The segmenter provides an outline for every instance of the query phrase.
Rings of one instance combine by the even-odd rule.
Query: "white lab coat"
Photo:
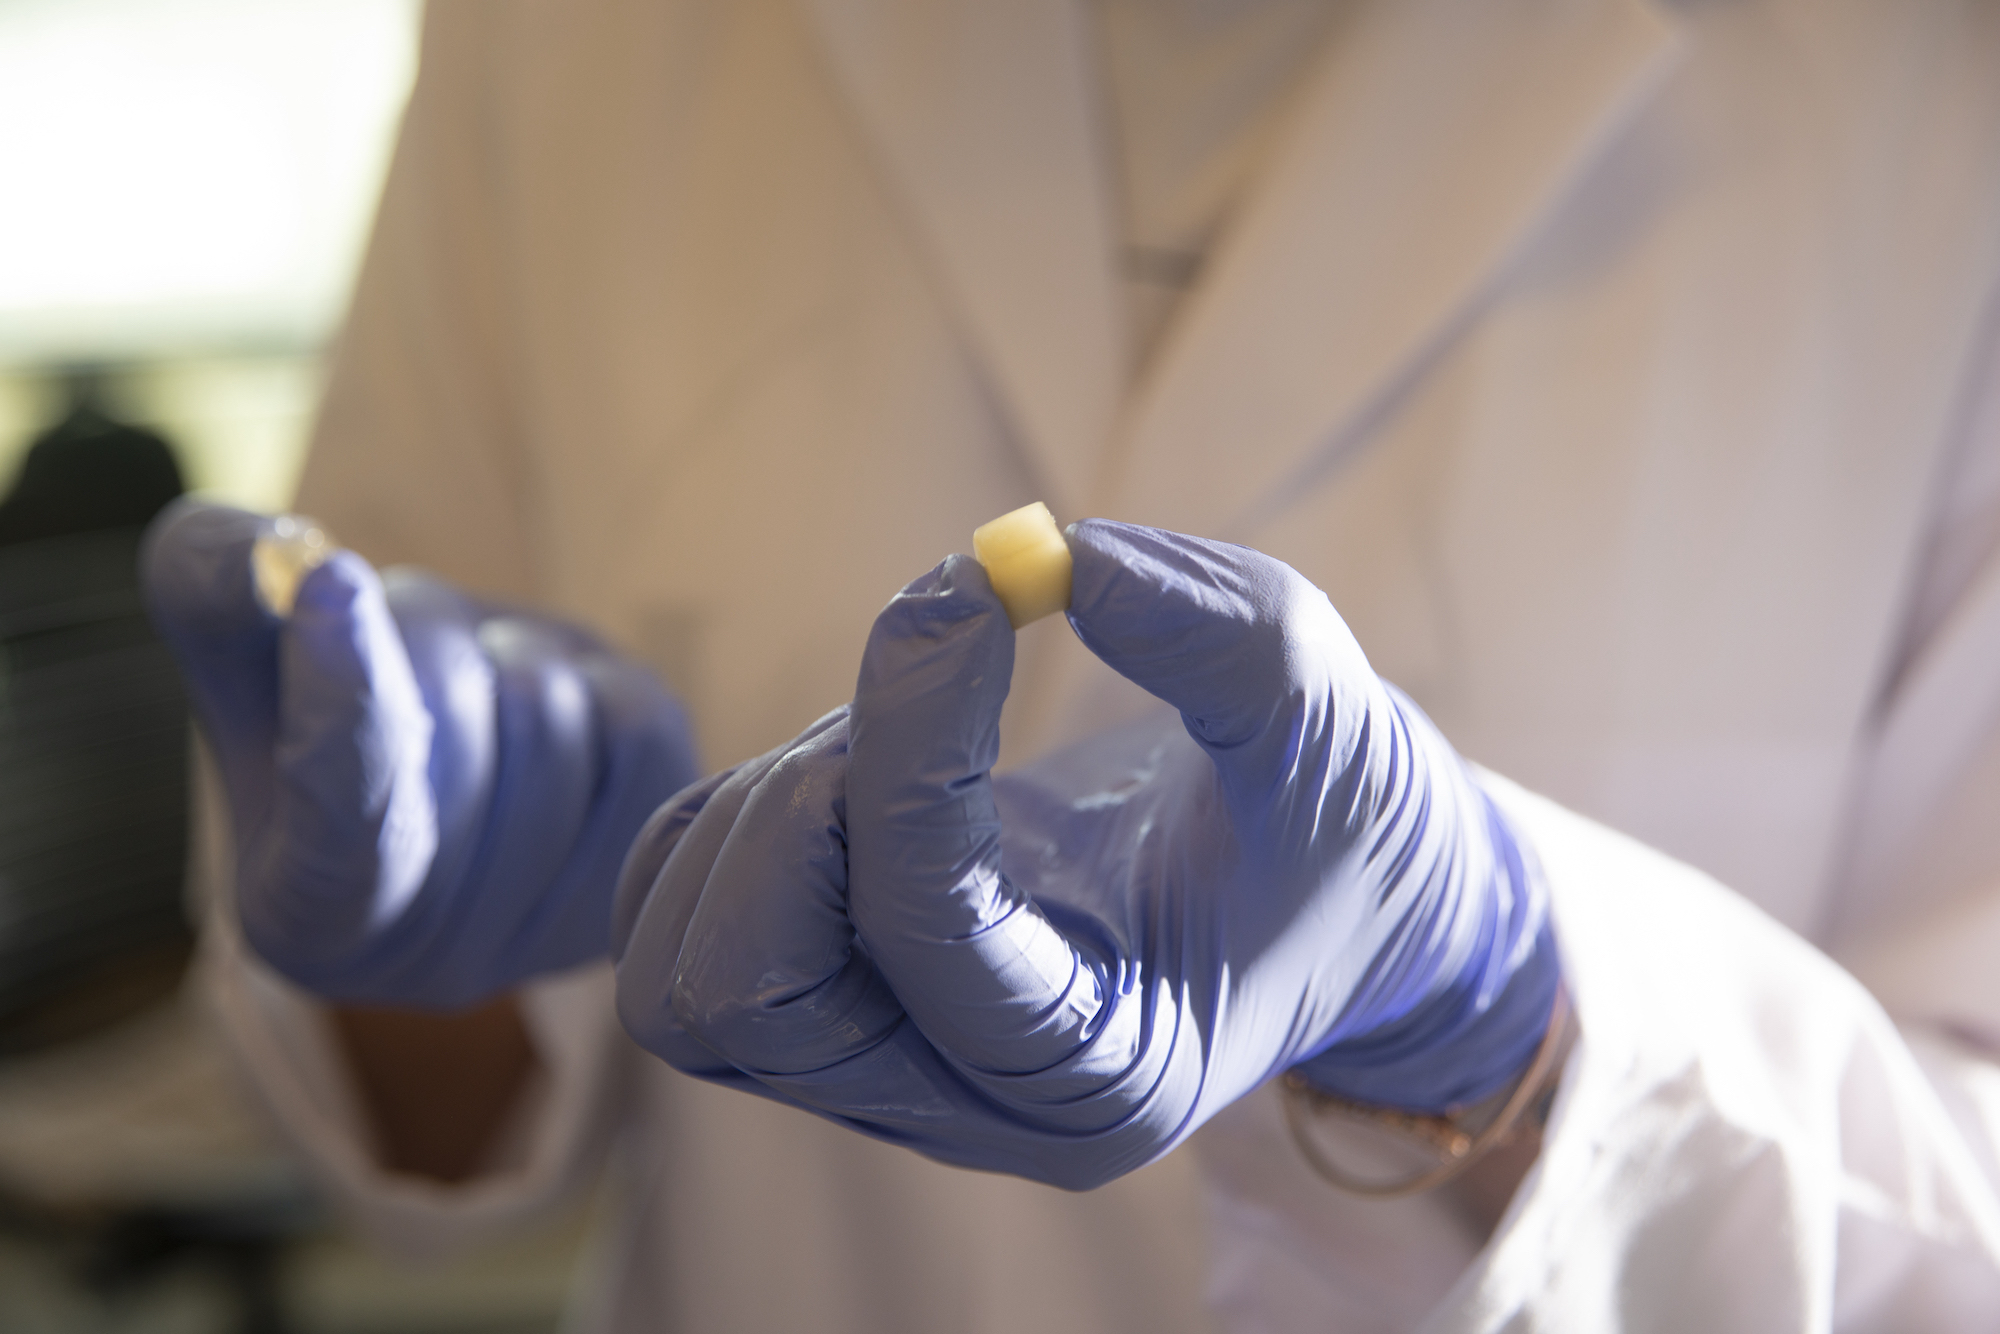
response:
[[[389,1240],[428,1245],[546,1207],[615,1142],[620,1209],[581,1322],[588,1329],[1281,1329],[1982,1329],[2000,1320],[1994,1160],[2000,1077],[1978,1054],[2000,1015],[2000,581],[1979,462],[2000,450],[2000,247],[2000,7],[1974,0],[1354,0],[1285,134],[1143,381],[1128,377],[1095,64],[1070,0],[433,0],[422,69],[300,497],[356,548],[584,618],[658,666],[691,706],[711,763],[761,751],[848,695],[863,634],[883,598],[993,514],[1028,501],[1255,543],[1328,589],[1380,670],[1412,692],[1469,756],[1685,865],[1525,795],[1511,797],[1538,836],[1583,1026],[1540,1164],[1489,1245],[1464,1234],[1434,1199],[1364,1205],[1311,1179],[1258,1093],[1160,1165],[1086,1197],[951,1170],[669,1074],[615,1033],[601,973],[586,971],[529,992],[549,1081],[494,1175],[454,1193],[376,1174],[309,1005],[218,938],[212,975],[226,1025],[266,1099],[338,1191]],[[1137,705],[1048,622],[1025,633],[1006,733],[1015,758]]]

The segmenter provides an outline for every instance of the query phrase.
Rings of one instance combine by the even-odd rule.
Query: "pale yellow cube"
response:
[[[1072,562],[1068,547],[1048,507],[1037,501],[979,526],[973,534],[974,554],[984,568],[1015,629],[1050,614],[1068,609],[1071,596]]]
[[[255,592],[268,610],[280,618],[289,618],[295,605],[298,588],[306,575],[328,559],[339,548],[327,530],[306,516],[288,515],[275,516],[267,529],[256,538],[250,554]]]

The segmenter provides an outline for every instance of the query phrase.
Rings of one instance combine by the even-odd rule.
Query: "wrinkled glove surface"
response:
[[[1073,628],[1099,657],[1181,713],[1091,739],[1013,774],[991,778],[1015,640],[978,563],[954,556],[896,596],[873,626],[854,700],[781,749],[685,792],[651,821],[624,869],[613,929],[621,1018],[639,1042],[685,1072],[795,1104],[946,1161],[1084,1188],[1153,1160],[1231,1100],[1295,1064],[1323,1088],[1366,1101],[1434,1111],[1494,1092],[1527,1063],[1546,1025],[1559,971],[1534,863],[1466,767],[1414,705],[1377,678],[1326,597],[1288,567],[1248,549],[1099,520],[1073,527]]]
[[[141,560],[148,609],[178,662],[227,792],[234,838],[236,897],[247,940],[270,964],[303,986],[336,1000],[428,1007],[466,1006],[532,977],[604,955],[618,865],[649,814],[699,773],[685,716],[652,675],[569,624],[476,600],[419,571],[375,572],[360,556],[342,550],[304,578],[290,618],[275,617],[253,593],[249,551],[270,520],[234,509],[182,501],[155,521]]]

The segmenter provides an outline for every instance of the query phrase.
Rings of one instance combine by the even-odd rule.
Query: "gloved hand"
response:
[[[377,574],[361,557],[343,550],[303,578],[291,617],[280,621],[254,595],[249,552],[270,521],[238,510],[185,501],[166,510],[149,531],[141,561],[145,598],[158,629],[175,654],[228,794],[234,836],[237,902],[247,939],[269,963],[302,985],[335,1000],[456,1008],[605,952],[616,871],[632,839],[655,807],[699,774],[685,717],[654,678],[577,628],[530,613],[493,607],[414,570]]]
[[[621,1017],[641,1044],[687,1072],[794,1103],[947,1161],[1086,1188],[1154,1159],[1239,1095],[1295,1064],[1322,1088],[1364,1101],[1432,1111],[1484,1097],[1526,1066],[1547,1024],[1559,973],[1533,861],[1465,766],[1411,702],[1378,679],[1325,597],[1288,567],[1248,549],[1093,520],[1072,528],[1074,629],[1103,660],[1180,711],[1181,717],[1097,737],[1011,775],[989,780],[1014,646],[1006,616],[977,563],[955,556],[892,600],[873,627],[851,712],[829,715],[793,744],[682,795],[638,839],[622,876],[613,929]]]

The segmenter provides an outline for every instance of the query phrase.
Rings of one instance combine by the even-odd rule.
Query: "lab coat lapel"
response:
[[[1125,353],[1111,263],[1111,224],[1089,55],[1073,0],[805,0],[838,85],[875,151],[895,199],[907,212],[947,299],[992,376],[1047,501],[1061,514],[1077,514],[1115,416],[1124,381]]]
[[[1671,30],[1638,0],[1371,0],[1316,73],[1278,155],[1228,237],[1132,409],[1096,497],[1103,513],[1142,523],[1244,540],[1308,480],[1361,440],[1477,309],[1508,258],[1526,244],[1565,188],[1661,81],[1677,45]]]

